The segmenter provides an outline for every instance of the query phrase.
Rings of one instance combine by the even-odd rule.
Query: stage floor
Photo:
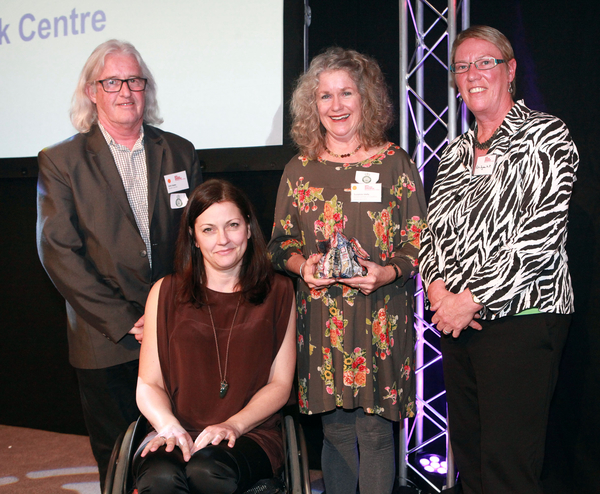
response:
[[[0,494],[56,494],[62,492],[68,492],[82,494],[101,494],[97,468],[87,436],[72,435],[25,428],[0,425]],[[324,490],[320,471],[311,471],[311,486],[313,494],[319,494]]]
[[[101,494],[97,467],[89,443],[88,437],[84,436],[65,434],[18,427],[0,425],[0,494],[56,494],[60,492],[75,492],[81,494]]]

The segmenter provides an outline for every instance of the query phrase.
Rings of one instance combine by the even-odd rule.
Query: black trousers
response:
[[[470,328],[462,332],[459,338],[444,336],[441,343],[445,384],[447,393],[450,438],[464,494],[531,494],[542,493],[541,475],[549,408],[557,379],[559,363],[570,323],[570,315],[546,314],[535,314],[502,318],[494,321],[480,321],[483,328],[480,332]]]
[[[186,464],[180,449],[176,447],[172,452],[167,453],[164,446],[142,458],[138,450],[133,462],[132,471],[139,494],[155,493],[160,494],[238,494],[244,492],[261,479],[273,478],[272,468],[268,456],[260,446],[250,438],[243,436],[238,438],[233,448],[228,448],[226,440],[216,446],[210,445],[196,452]]]
[[[114,444],[121,433],[125,431],[131,422],[135,421],[140,414],[136,404],[136,391],[138,368],[138,360],[102,369],[76,369],[85,423],[90,438],[90,442],[94,456],[98,464],[101,487],[103,491],[108,465]]]

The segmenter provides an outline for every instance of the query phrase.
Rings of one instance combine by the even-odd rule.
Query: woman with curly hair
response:
[[[299,400],[301,413],[322,414],[324,437],[322,466],[327,494],[354,493],[359,483],[361,494],[392,492],[395,474],[392,422],[414,414],[413,353],[413,278],[417,270],[420,230],[424,227],[425,202],[418,170],[405,152],[387,140],[385,134],[393,121],[392,106],[382,72],[374,60],[355,51],[331,48],[313,60],[307,73],[300,77],[292,99],[292,136],[301,153],[286,166],[278,192],[273,235],[268,248],[276,268],[298,277],[297,294],[297,333]],[[347,278],[329,276],[319,264],[323,254],[317,254],[317,241],[336,242],[340,234],[356,239],[371,260],[358,259],[363,272]]]

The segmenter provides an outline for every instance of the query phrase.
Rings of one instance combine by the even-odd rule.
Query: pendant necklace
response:
[[[489,149],[493,141],[497,135],[500,127],[496,128],[496,129],[489,139],[482,143],[481,144],[478,140],[478,127],[476,127],[475,132],[474,147],[480,150],[485,150]]]
[[[353,151],[352,152],[339,155],[334,153],[331,151],[326,147],[325,146],[325,151],[330,155],[337,158],[346,158],[353,155],[357,153],[362,146],[362,144],[359,144],[357,148]]]
[[[233,318],[229,333],[227,344],[225,364],[224,370],[222,370],[221,365],[218,341],[216,330],[211,309],[207,299],[207,306],[211,321],[214,336],[219,370],[220,378],[220,385],[219,396],[222,400],[226,396],[229,386],[226,379],[227,369],[228,365],[229,347],[233,328],[241,301],[241,294],[240,294],[235,312]]]

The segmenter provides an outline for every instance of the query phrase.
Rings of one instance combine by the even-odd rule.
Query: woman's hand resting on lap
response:
[[[192,449],[194,445],[190,435],[178,424],[174,424],[165,427],[159,431],[155,437],[151,440],[148,443],[140,455],[143,457],[150,452],[154,452],[164,445],[166,445],[166,451],[171,453],[177,445],[181,450],[185,461],[189,461],[193,453]]]

